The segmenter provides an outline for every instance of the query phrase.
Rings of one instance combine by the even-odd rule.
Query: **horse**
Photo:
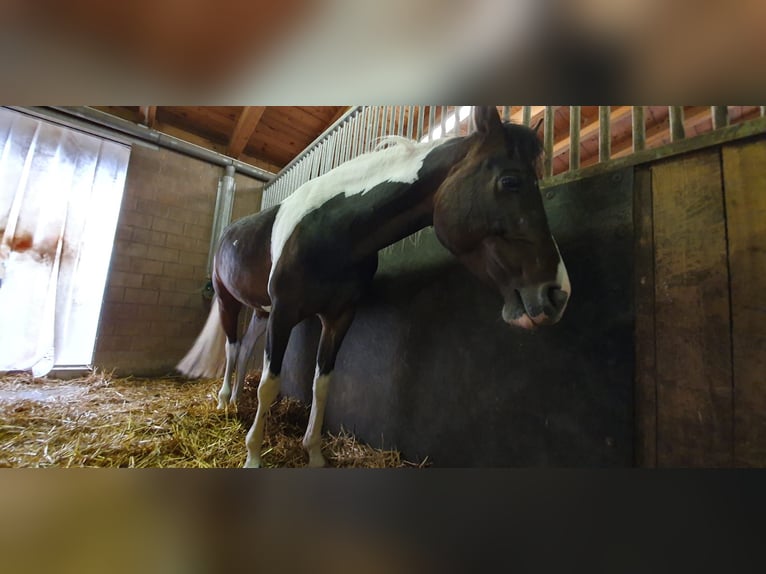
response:
[[[501,121],[496,106],[478,106],[473,110],[475,130],[469,134],[420,143],[398,137],[303,184],[279,204],[234,222],[223,232],[214,260],[212,280],[216,295],[206,326],[178,369],[187,375],[224,329],[226,365],[218,405],[236,404],[251,349],[262,333],[266,334],[262,374],[257,390],[258,404],[255,419],[246,436],[246,467],[260,467],[265,417],[278,394],[284,355],[292,329],[307,317],[318,316],[321,322],[309,422],[302,442],[312,468],[326,465],[320,443],[325,407],[336,358],[363,292],[371,283],[377,269],[378,251],[430,225],[440,242],[475,275],[502,295],[501,317],[509,325],[528,330],[560,321],[571,294],[570,282],[558,247],[551,233],[538,184],[542,147],[535,129]],[[244,305],[253,309],[252,319],[241,342],[238,338],[238,316]],[[236,370],[233,392],[230,385]]]

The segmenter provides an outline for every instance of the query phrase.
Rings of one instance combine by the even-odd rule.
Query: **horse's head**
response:
[[[531,330],[539,325],[556,323],[562,316],[571,292],[570,282],[556,243],[551,234],[538,185],[539,160],[542,150],[536,131],[523,126],[502,123],[495,107],[475,107],[474,114],[477,131],[468,138],[469,152],[452,170],[435,194],[433,223],[438,239],[477,276],[496,287],[504,299],[502,317],[507,323]]]

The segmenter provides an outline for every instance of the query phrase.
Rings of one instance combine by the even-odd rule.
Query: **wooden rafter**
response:
[[[156,122],[156,118],[157,106],[140,106],[140,115],[145,125],[150,128],[154,128]]]
[[[238,118],[234,129],[229,140],[227,151],[227,155],[238,159],[242,154],[247,144],[259,123],[266,108],[263,106],[245,106]]]

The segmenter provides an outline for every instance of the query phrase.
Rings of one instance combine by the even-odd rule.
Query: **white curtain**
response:
[[[91,363],[104,288],[130,153],[129,147],[30,117],[18,112],[0,108],[0,300],[0,371],[31,370],[35,376],[44,376],[55,366],[83,366]]]

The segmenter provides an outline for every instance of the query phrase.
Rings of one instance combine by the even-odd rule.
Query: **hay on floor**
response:
[[[221,380],[149,379],[121,378],[95,373],[86,378],[68,380],[34,379],[27,375],[0,377],[0,467],[141,467],[240,468],[245,462],[244,438],[255,415],[257,377],[248,377],[239,408],[235,411],[217,411],[215,402]],[[300,444],[308,419],[308,407],[286,396],[275,403],[267,420],[262,462],[268,467],[304,467],[308,458]],[[329,466],[374,468],[415,466],[402,460],[398,452],[378,450],[358,442],[347,432],[334,435],[324,432],[323,450]]]

